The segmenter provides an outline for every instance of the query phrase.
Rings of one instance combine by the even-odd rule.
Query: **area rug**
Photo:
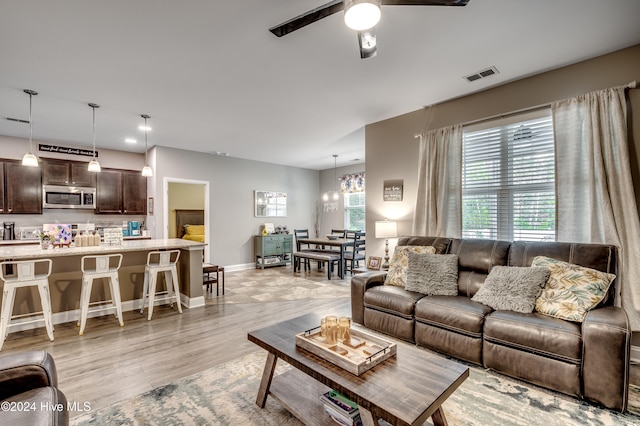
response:
[[[311,299],[322,299],[350,297],[350,279],[346,280],[334,279],[330,281],[326,279],[326,273],[317,271],[294,274],[291,267],[285,268],[271,268],[263,270],[257,269],[229,272],[225,275],[225,294],[216,297],[214,293],[206,298],[206,304],[226,304],[257,303]]]
[[[267,352],[258,351],[228,363],[199,373],[124,401],[71,419],[73,425],[301,425],[276,401],[269,397],[265,409],[258,408],[255,403],[257,391]],[[480,368],[471,367],[470,376],[443,405],[448,420],[450,425],[490,426],[521,425],[569,426],[600,425],[640,425],[640,416],[628,413],[623,414],[596,407],[583,401],[506,378]],[[290,367],[279,361],[276,371],[276,375]],[[638,401],[639,389],[633,388],[632,402]],[[640,407],[635,406],[631,409],[639,412]]]

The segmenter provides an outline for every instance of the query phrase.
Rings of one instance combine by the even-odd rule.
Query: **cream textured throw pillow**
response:
[[[549,316],[576,322],[582,322],[588,311],[598,305],[604,298],[615,275],[603,272],[543,256],[534,257],[532,266],[540,266],[550,269],[550,276],[544,289],[536,301],[536,311]]]
[[[393,285],[405,288],[406,283],[408,263],[408,253],[410,252],[422,254],[436,254],[436,249],[431,246],[410,246],[396,246],[394,253],[390,261],[389,269],[385,281],[384,285]]]

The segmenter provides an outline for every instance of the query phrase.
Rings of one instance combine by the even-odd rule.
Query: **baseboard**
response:
[[[44,327],[44,319],[38,320],[34,320],[26,317],[23,321],[17,319],[12,321],[11,332],[28,330],[41,327]],[[52,321],[54,325],[78,320],[80,316],[80,309],[73,310],[55,313],[52,316]],[[181,299],[182,305],[190,309],[205,306],[204,296],[189,298],[181,294]],[[141,299],[136,299],[122,302],[122,308],[123,312],[139,310],[141,305]],[[96,312],[89,312],[87,317],[91,318],[105,315],[106,309],[105,310]],[[154,306],[166,303],[162,301],[155,301]],[[110,309],[114,312],[113,308]]]
[[[630,360],[631,364],[640,364],[640,346],[636,346],[632,345],[631,347],[630,354]]]
[[[240,271],[244,270],[255,269],[255,263],[248,263],[244,264],[228,265],[224,266],[225,272],[229,272]]]

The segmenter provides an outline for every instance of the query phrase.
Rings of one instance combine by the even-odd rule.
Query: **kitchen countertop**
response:
[[[193,241],[174,238],[175,239],[147,239],[127,240],[123,241],[122,245],[111,245],[103,244],[99,246],[50,248],[45,250],[41,249],[39,244],[7,245],[0,245],[0,260],[15,260],[69,256],[97,255],[102,254],[117,253],[137,251],[149,251],[163,249],[195,249],[204,247],[206,244]]]

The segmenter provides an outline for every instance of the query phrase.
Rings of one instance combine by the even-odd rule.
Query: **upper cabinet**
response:
[[[77,186],[86,187],[96,187],[96,173],[88,171],[88,163],[84,162],[75,162],[63,161],[45,160],[43,163],[43,184],[48,185]]]
[[[4,165],[5,197],[4,213],[15,214],[21,213],[42,214],[42,174],[39,167],[23,167],[20,161],[13,161],[5,160]]]
[[[140,172],[104,169],[97,175],[96,213],[103,214],[121,214],[142,215],[146,214],[147,188],[147,181],[146,177],[141,176]]]
[[[139,172],[132,172],[124,171],[122,173],[123,189],[123,214],[135,214],[142,215],[146,214],[147,198],[147,178]]]

